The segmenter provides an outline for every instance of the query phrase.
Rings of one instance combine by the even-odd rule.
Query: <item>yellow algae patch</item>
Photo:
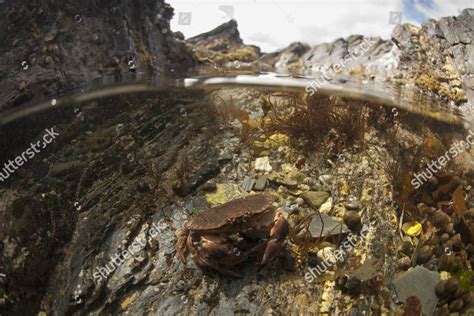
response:
[[[403,230],[408,236],[413,237],[417,236],[421,233],[422,227],[423,226],[419,223],[415,223],[411,222],[409,223],[407,223],[403,224],[402,228]]]
[[[238,185],[234,184],[217,184],[217,188],[215,192],[211,192],[206,194],[206,199],[210,204],[215,205],[220,205],[226,203],[231,200],[241,197],[244,195],[240,190]]]

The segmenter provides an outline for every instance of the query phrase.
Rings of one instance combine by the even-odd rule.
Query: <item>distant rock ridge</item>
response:
[[[340,38],[328,43],[323,43],[311,46],[304,43],[296,42],[276,52],[261,54],[259,48],[251,45],[245,45],[239,35],[237,22],[233,20],[225,23],[213,30],[189,39],[186,42],[195,53],[199,61],[213,65],[215,69],[227,71],[270,71],[280,73],[314,75],[326,71],[355,51],[365,42],[372,43],[366,52],[356,55],[346,67],[341,67],[344,74],[377,78],[402,84],[411,83],[423,89],[447,98],[458,104],[466,102],[468,97],[474,104],[474,9],[465,9],[458,17],[445,17],[437,21],[429,19],[420,28],[410,24],[396,25],[390,40],[384,40],[378,37],[368,37],[361,35],[352,35],[346,38]]]

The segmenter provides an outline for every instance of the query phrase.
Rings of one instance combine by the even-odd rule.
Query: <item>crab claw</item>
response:
[[[288,223],[284,217],[280,212],[276,212],[274,219],[274,224],[270,231],[270,239],[267,244],[262,258],[259,264],[261,268],[262,267],[274,258],[278,253],[281,248],[286,237],[289,231],[289,227]]]

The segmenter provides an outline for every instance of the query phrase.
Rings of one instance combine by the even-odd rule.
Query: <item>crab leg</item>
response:
[[[270,261],[274,257],[275,257],[281,248],[286,237],[289,231],[288,223],[284,217],[279,211],[275,213],[274,221],[273,225],[270,231],[270,239],[267,244],[261,261],[259,265],[262,267]]]
[[[178,239],[178,240],[175,247],[183,263],[187,262],[186,261],[186,252],[185,254],[186,248],[186,242],[189,232],[189,230],[187,229],[183,229],[177,233]]]

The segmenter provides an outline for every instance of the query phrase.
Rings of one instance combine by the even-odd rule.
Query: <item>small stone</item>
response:
[[[256,182],[257,181],[253,178],[248,177],[250,176],[245,176],[243,182],[241,186],[242,190],[248,192],[252,191],[253,188]]]
[[[317,253],[310,251],[309,253],[308,251],[308,256],[307,261],[308,259],[308,264],[310,267],[314,267],[318,266],[321,262],[322,261],[318,258]]]
[[[255,160],[255,169],[256,171],[271,172],[272,170],[272,166],[271,168],[269,157],[267,156],[263,156],[265,157],[260,157]]]
[[[324,213],[320,213],[321,216],[315,215],[312,219],[309,226],[309,232],[311,233],[311,237],[314,238],[339,235],[340,234],[349,232],[349,231],[345,224],[341,223],[342,222],[337,221],[330,216]]]
[[[216,183],[208,181],[209,182],[204,183],[200,188],[202,191],[207,192],[212,192],[216,190],[217,188],[217,187]]]
[[[450,224],[446,225],[444,230],[447,234],[452,235],[454,231],[454,224],[452,223],[448,223]]]
[[[352,200],[352,201],[347,202],[345,205],[348,210],[358,210],[360,207],[360,202],[356,200]]]
[[[294,204],[292,205],[290,205],[289,209],[289,213],[292,214],[298,214],[300,211],[299,207],[297,206],[299,205]]]
[[[413,246],[411,242],[407,240],[405,240],[404,242],[403,240],[401,247],[400,245],[399,251],[408,256],[411,256],[413,252]]]
[[[471,243],[467,245],[465,249],[468,252],[469,256],[473,256],[474,254],[474,245]]]
[[[317,253],[318,257],[322,260],[324,260],[329,263],[330,262],[336,262],[337,260],[337,259],[333,253],[334,249],[330,247],[326,247],[322,249],[320,249]]]
[[[322,191],[307,191],[309,192],[304,192],[300,197],[304,199],[307,204],[313,208],[313,209],[318,210],[325,201],[329,198],[330,194],[326,192]]]
[[[355,211],[349,211],[344,214],[343,219],[344,222],[349,229],[355,232],[359,232],[362,227],[361,219],[359,214]]]
[[[254,187],[254,190],[259,191],[264,191],[265,187],[266,187],[267,183],[268,176],[266,175],[262,175],[264,176],[260,176],[257,180]]]
[[[402,271],[404,271],[408,270],[411,266],[411,259],[408,257],[405,256],[401,258],[400,259],[398,263],[398,269]]]
[[[446,233],[445,233],[442,235],[441,236],[439,240],[439,243],[442,243],[440,244],[444,243],[449,240],[450,236]]]
[[[454,257],[450,255],[444,254],[438,260],[438,270],[441,271],[451,271],[451,269],[455,262],[456,261]]]
[[[438,308],[433,315],[434,316],[448,316],[449,314],[448,306],[449,305],[445,304],[439,307]]]
[[[450,296],[455,294],[459,288],[459,282],[454,278],[449,278],[451,279],[447,280],[445,286],[446,294]]]
[[[472,307],[472,306],[474,303],[474,293],[472,292],[468,292],[462,296],[463,302],[464,300],[464,305],[467,306]]]
[[[346,289],[352,294],[356,294],[359,293],[362,281],[355,277],[350,277],[347,281],[345,285]]]
[[[462,243],[461,237],[460,234],[457,234],[452,237],[446,242],[446,246],[451,248],[451,247],[459,250]]]
[[[451,220],[449,216],[442,211],[441,210],[437,210],[431,219],[432,224],[438,228],[443,228],[447,226],[450,222]]]
[[[460,312],[462,309],[464,305],[463,300],[461,299],[457,299],[453,301],[449,305],[449,311],[452,312]]]
[[[299,197],[295,199],[297,200],[295,201],[297,205],[301,207],[302,206],[306,203],[305,202],[303,198]]]
[[[333,204],[333,200],[332,197],[330,197],[325,201],[327,202],[323,203],[319,209],[319,212],[324,213],[329,213],[332,209]]]
[[[423,246],[419,251],[417,262],[419,264],[423,264],[427,262],[431,259],[432,253],[432,249],[430,246],[426,245],[427,246]]]
[[[446,291],[445,287],[446,285],[446,281],[442,280],[439,282],[438,282],[435,288],[436,295],[440,298],[444,298]]]

